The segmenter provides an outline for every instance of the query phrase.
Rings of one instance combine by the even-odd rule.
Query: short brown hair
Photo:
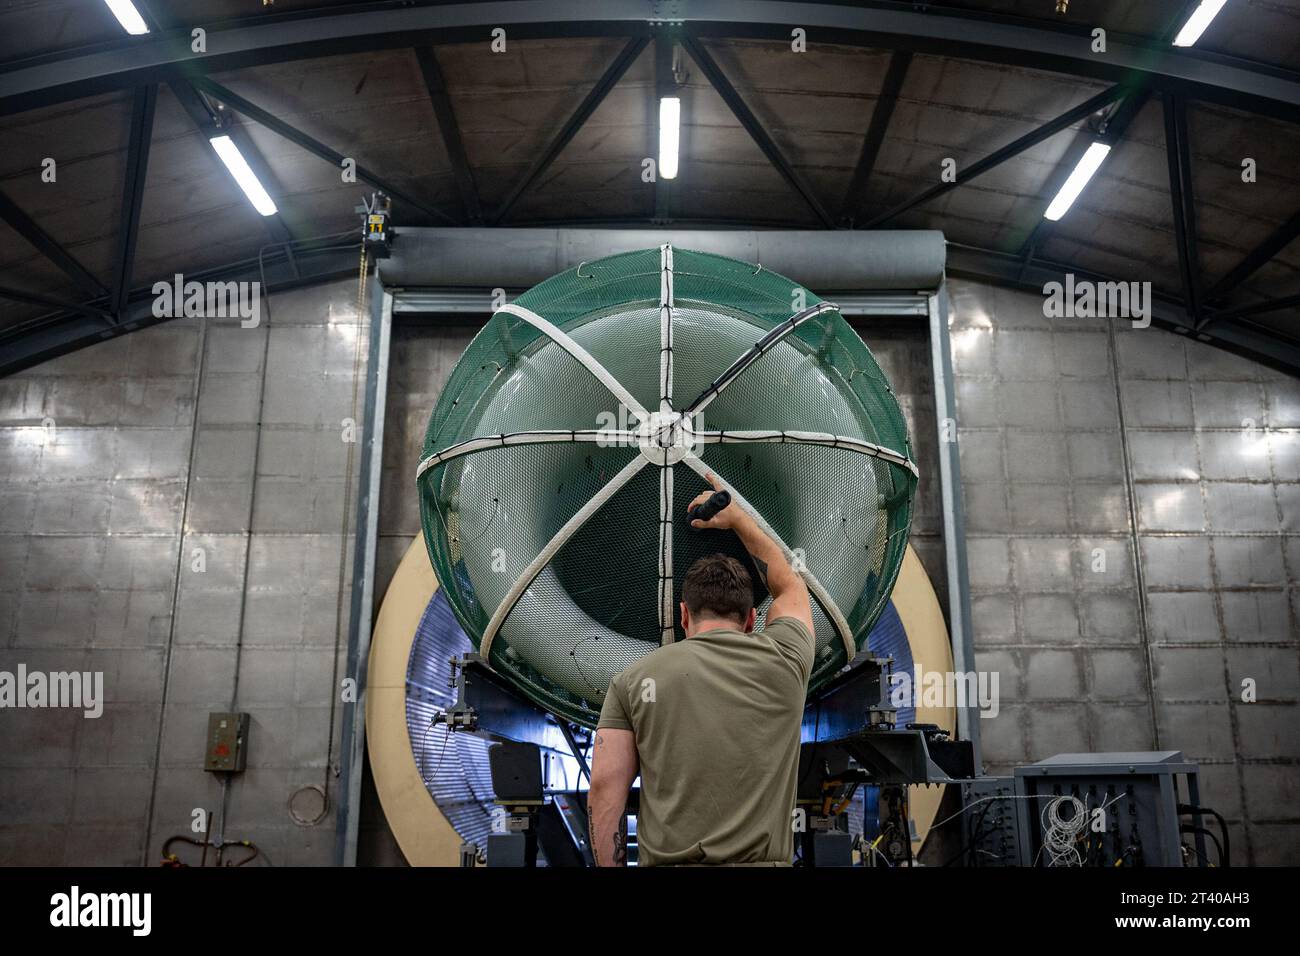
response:
[[[719,553],[700,558],[692,565],[685,576],[682,588],[682,599],[693,617],[703,616],[736,620],[743,625],[754,605],[752,579],[744,565],[733,557]]]

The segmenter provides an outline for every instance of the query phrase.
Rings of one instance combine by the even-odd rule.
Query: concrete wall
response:
[[[346,591],[338,631],[340,559],[350,560],[351,539],[344,536],[348,457],[341,421],[362,416],[353,406],[358,337],[353,281],[273,296],[258,328],[244,329],[233,319],[181,320],[121,337],[0,381],[0,669],[103,671],[107,704],[97,720],[69,710],[0,710],[0,860],[8,864],[156,864],[167,836],[190,833],[195,808],[210,810],[227,840],[252,840],[275,865],[328,863],[333,852],[333,814],[313,826],[296,823],[289,807],[308,820],[321,810],[319,787],[334,801],[340,711],[334,712],[335,652],[346,647]],[[231,778],[228,794],[202,767],[207,714],[231,708],[252,713],[248,772]]]
[[[1201,764],[1202,799],[1234,821],[1232,843],[1236,863],[1300,863],[1300,819],[1295,811],[1300,749],[1300,382],[1190,339],[1121,321],[1045,319],[1042,297],[955,282],[951,323],[978,666],[1001,673],[1002,714],[982,721],[985,761],[994,773],[1062,751],[1178,749]],[[1257,702],[1242,702],[1242,680],[1257,681]]]
[[[314,827],[296,824],[286,803],[297,792],[311,815],[312,786],[327,788],[334,806],[339,714],[332,710],[335,652],[346,644],[346,588],[340,610],[340,557],[347,568],[348,452],[340,424],[353,410],[358,334],[351,281],[273,297],[260,329],[242,330],[234,320],[179,321],[114,340],[0,381],[0,670],[103,670],[108,704],[97,721],[70,710],[0,710],[0,860],[12,863],[154,863],[167,835],[188,833],[193,809],[225,810],[225,838],[253,840],[274,864],[327,863],[332,853],[333,814]],[[1300,382],[1168,333],[1079,320],[1048,325],[1037,297],[955,281],[952,325],[978,665],[1002,676],[1002,715],[981,722],[990,771],[1064,751],[1170,748],[1202,762],[1206,801],[1230,816],[1237,862],[1300,862],[1300,831],[1295,812],[1300,676]],[[394,328],[386,432],[376,593],[382,592],[419,524],[412,479],[429,410],[476,326],[452,321]],[[925,338],[906,323],[860,329],[897,386],[922,464],[935,459],[934,414]],[[200,767],[206,714],[233,707],[253,713],[249,769],[225,793]],[[946,605],[936,481],[924,467],[913,539]],[[371,793],[363,802],[363,862],[401,862]],[[1241,678],[1258,680],[1258,702],[1240,702]],[[194,548],[204,548],[206,571],[192,571]],[[1092,571],[1096,548],[1106,557],[1106,571]]]

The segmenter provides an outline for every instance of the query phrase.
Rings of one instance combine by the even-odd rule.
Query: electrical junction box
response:
[[[1020,865],[1020,850],[1019,815],[1015,794],[1015,781],[1013,777],[978,777],[962,783],[963,821],[964,834],[963,845],[967,851],[962,865],[976,867],[1003,867]]]
[[[248,713],[209,713],[204,770],[216,772],[239,772],[245,770],[250,719]]]

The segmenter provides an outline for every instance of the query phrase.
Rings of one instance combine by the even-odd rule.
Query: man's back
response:
[[[802,715],[814,649],[813,637],[802,622],[784,616],[754,634],[728,629],[711,629],[653,652],[615,677],[606,698],[598,727],[633,730],[640,762],[641,793],[637,832],[641,865],[693,863],[789,863],[793,849],[792,824]]]

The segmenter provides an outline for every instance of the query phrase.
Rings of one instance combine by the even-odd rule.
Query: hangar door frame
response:
[[[941,252],[924,277],[917,272],[914,251],[943,249],[943,234],[849,231],[767,231],[671,229],[479,229],[428,227],[396,230],[394,259],[381,260],[367,283],[369,316],[365,396],[345,677],[355,679],[355,700],[344,703],[336,828],[335,863],[350,866],[356,863],[364,741],[366,674],[375,610],[374,576],[378,534],[378,510],[392,325],[395,317],[490,313],[493,293],[511,298],[535,284],[587,260],[667,243],[759,263],[788,276],[837,304],[845,317],[924,319],[927,329],[934,395],[949,616],[948,627],[955,671],[963,673],[975,670],[949,325],[949,305]],[[957,710],[957,737],[972,742],[976,769],[982,768],[978,709],[972,701]],[[825,291],[839,274],[850,276],[842,291]],[[864,268],[880,270],[876,278],[861,278]]]

